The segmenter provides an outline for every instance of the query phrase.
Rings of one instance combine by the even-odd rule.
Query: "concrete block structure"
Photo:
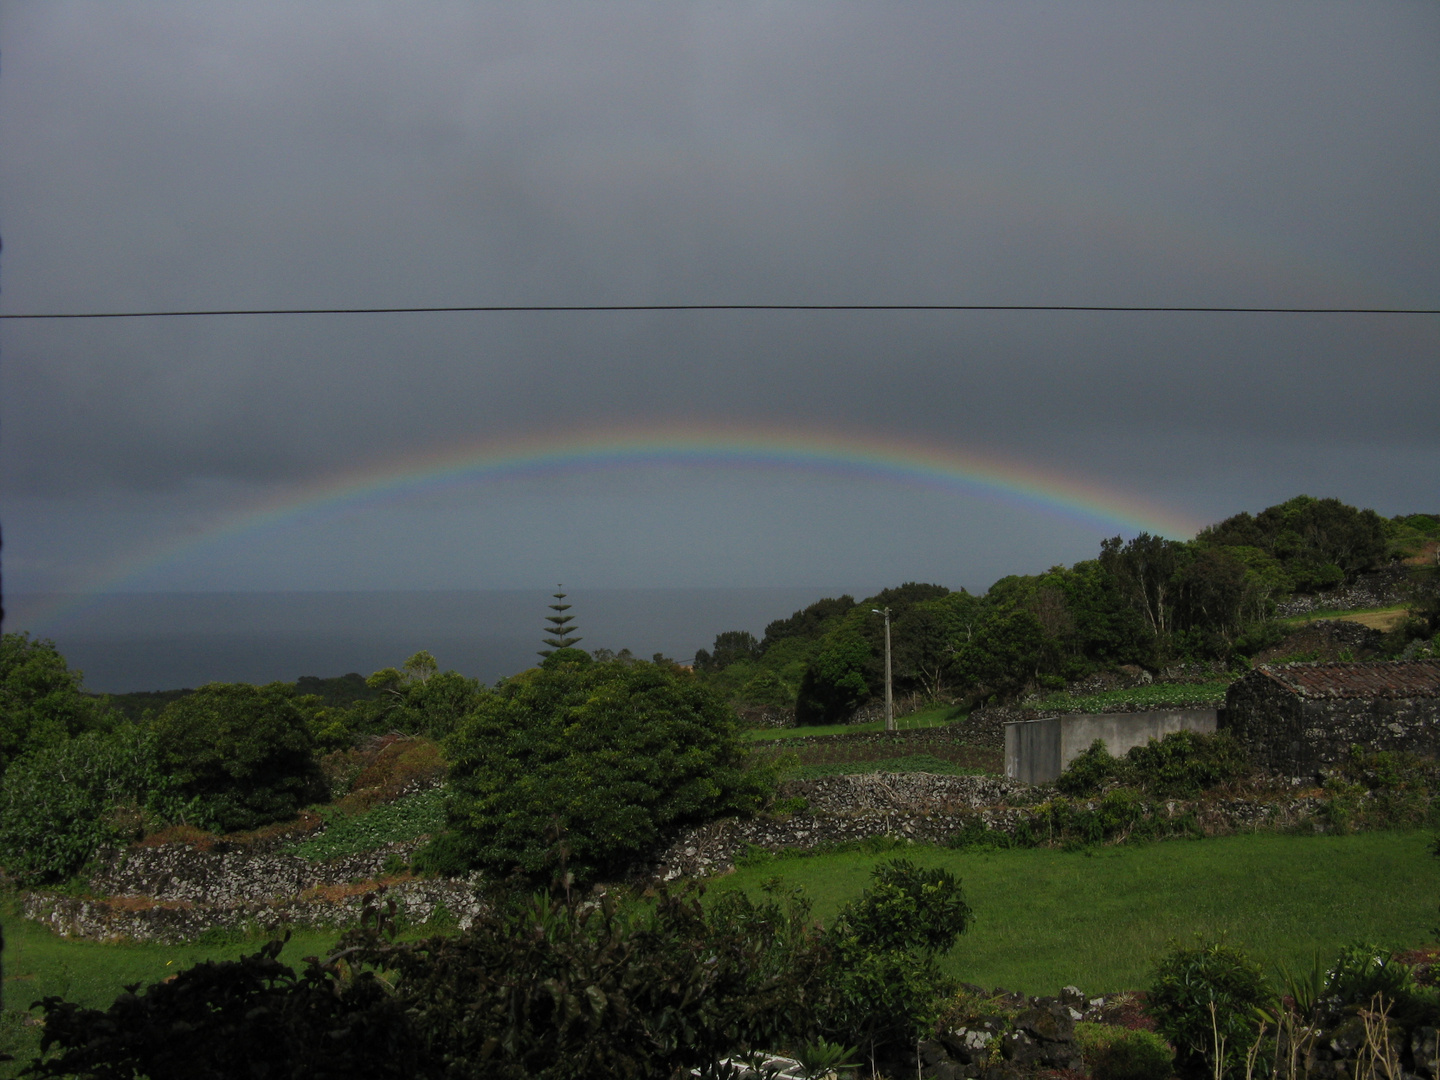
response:
[[[1132,748],[1181,730],[1209,733],[1217,729],[1217,709],[1191,709],[1153,710],[1131,713],[1083,714],[1077,713],[1005,724],[1005,761],[1007,777],[1034,784],[1056,779],[1074,759],[1097,739],[1103,740],[1111,756],[1121,756]]]
[[[1260,666],[1231,685],[1219,727],[1243,743],[1255,765],[1285,776],[1309,776],[1346,758],[1354,745],[1369,751],[1407,751],[1431,757],[1440,756],[1440,660],[1304,663]]]

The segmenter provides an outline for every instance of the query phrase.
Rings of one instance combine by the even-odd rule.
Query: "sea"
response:
[[[53,640],[72,668],[83,672],[85,689],[101,693],[166,690],[218,682],[292,682],[302,676],[329,677],[396,666],[421,649],[430,651],[442,667],[489,683],[537,664],[553,597],[544,589],[472,591],[127,593],[88,598],[31,594],[5,595],[4,630]],[[657,653],[685,663],[723,631],[748,630],[760,638],[768,622],[784,618],[820,598],[848,592],[860,599],[879,587],[575,589],[566,598],[582,648],[626,649],[646,660]]]

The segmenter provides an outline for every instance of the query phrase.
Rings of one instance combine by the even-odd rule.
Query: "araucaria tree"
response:
[[[685,672],[668,665],[643,662],[596,662],[579,649],[557,650],[542,666],[509,679],[487,694],[445,743],[450,763],[449,830],[420,861],[451,872],[478,866],[504,875],[516,869],[543,878],[557,870],[562,860],[579,880],[617,869],[655,845],[669,829],[759,808],[771,788],[770,775],[747,770],[732,713],[718,697]]]
[[[550,624],[546,631],[550,636],[541,640],[551,648],[538,651],[540,656],[549,657],[553,651],[572,647],[582,640],[579,636],[574,636],[574,630],[579,629],[571,625],[574,617],[565,614],[572,605],[565,603],[566,595],[563,590],[551,595],[556,602],[547,606],[557,614],[546,617],[546,622]],[[563,585],[558,585],[557,589],[563,589]]]

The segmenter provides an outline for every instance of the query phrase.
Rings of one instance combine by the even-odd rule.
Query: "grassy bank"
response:
[[[1327,620],[1356,621],[1368,626],[1385,629],[1404,618],[1408,613],[1408,605],[1398,604],[1380,607],[1349,609],[1318,608],[1302,614],[1285,617],[1279,620],[1280,624],[1298,628],[1312,621]]]
[[[1317,952],[1326,957],[1347,942],[1364,939],[1384,945],[1411,946],[1431,940],[1440,888],[1440,866],[1428,853],[1429,833],[1371,833],[1346,836],[1290,836],[1266,834],[1099,849],[1090,853],[1031,850],[981,852],[915,847],[889,854],[852,853],[779,859],[747,867],[711,884],[712,892],[740,888],[757,893],[763,881],[779,875],[787,885],[801,885],[815,901],[815,915],[826,920],[867,885],[873,865],[900,853],[924,866],[944,866],[961,877],[977,920],[943,964],[947,971],[965,981],[1049,994],[1070,983],[1092,993],[1143,987],[1155,960],[1172,938],[1222,934],[1266,965],[1308,966]]]
[[[1096,713],[1134,711],[1162,708],[1196,708],[1222,705],[1231,679],[1222,679],[1199,683],[1158,683],[1091,694],[1054,693],[1036,701],[1026,701],[1024,706],[1046,711]]]
[[[770,742],[814,736],[823,736],[884,731],[884,720],[855,724],[811,725],[792,728],[754,728],[745,730],[741,735],[745,740],[759,742]],[[940,727],[963,718],[966,714],[952,706],[943,706],[916,712],[896,719],[897,729],[903,731]]]

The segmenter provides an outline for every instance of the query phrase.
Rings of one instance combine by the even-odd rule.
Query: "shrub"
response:
[[[74,876],[99,848],[134,840],[147,822],[147,806],[162,800],[168,785],[156,768],[153,737],[126,724],[111,734],[94,732],[44,745],[14,762],[0,781],[0,862],[25,884],[50,882]]]
[[[1093,1080],[1167,1080],[1172,1075],[1173,1055],[1169,1045],[1155,1033],[1144,1030],[1132,1030],[1113,1025],[1082,1022],[1076,1025],[1076,1034],[1085,1062]]]
[[[533,876],[546,876],[564,862],[580,880],[616,868],[649,849],[670,829],[760,808],[774,783],[769,771],[747,771],[733,715],[718,697],[673,665],[638,662],[556,662],[557,652],[539,669],[528,670],[485,695],[445,745],[451,763],[449,824],[455,835],[440,846],[450,861],[464,848],[468,864],[505,874],[516,868]]]
[[[1355,943],[1343,949],[1326,972],[1324,1004],[1332,1013],[1337,1013],[1349,1006],[1369,1007],[1378,994],[1391,1004],[1407,1003],[1417,989],[1411,967],[1394,959],[1390,950],[1371,943]]]
[[[1177,1067],[1182,1076],[1198,1077],[1218,1075],[1243,1062],[1246,1051],[1256,1039],[1258,1027],[1257,1009],[1272,1008],[1275,996],[1259,967],[1237,950],[1221,943],[1207,942],[1189,948],[1174,944],[1156,967],[1145,1007],[1156,1023],[1156,1031],[1175,1045]]]
[[[108,726],[109,712],[101,703],[83,694],[81,673],[70,668],[51,640],[30,640],[28,633],[0,635],[0,773],[20,754],[44,744]]]
[[[1126,771],[1129,777],[1149,794],[1158,797],[1193,797],[1201,792],[1246,774],[1249,767],[1242,747],[1233,737],[1225,733],[1206,734],[1183,730],[1131,749],[1126,756]]]
[[[939,954],[949,950],[971,922],[974,913],[963,898],[960,880],[943,868],[921,869],[906,859],[896,859],[875,868],[871,887],[845,908],[837,920],[837,931],[853,936],[860,948],[884,951],[912,951],[927,955]]]
[[[1119,763],[1109,752],[1103,739],[1097,739],[1076,757],[1056,781],[1056,787],[1065,794],[1074,797],[1082,797],[1096,793],[1108,782],[1117,776]]]
[[[834,973],[829,980],[836,996],[827,1016],[828,1033],[844,1039],[860,1039],[872,1055],[884,1056],[888,1050],[908,1045],[930,1027],[937,1004],[953,989],[936,967],[935,958],[953,946],[957,937],[969,927],[973,913],[963,898],[960,880],[944,869],[924,870],[901,858],[875,868],[871,887],[841,910],[827,939],[834,951]]]
[[[1120,760],[1111,756],[1102,740],[1097,739],[1075,759],[1056,781],[1056,788],[1073,797],[1086,797],[1097,793],[1113,781],[1138,788],[1154,798],[1193,797],[1202,791],[1247,774],[1249,767],[1243,749],[1230,735],[1223,733],[1210,734],[1181,730],[1133,748]]]
[[[313,739],[304,717],[283,685],[217,684],[204,685],[190,695],[167,705],[154,724],[160,766],[174,779],[181,798],[192,800],[194,824],[224,832],[250,829],[294,816],[306,804],[326,798],[326,786],[313,755]]]
[[[713,1064],[726,1053],[810,1037],[811,1016],[826,952],[815,929],[805,926],[801,909],[788,911],[772,900],[757,905],[741,894],[730,894],[707,914],[696,893],[660,891],[652,907],[622,907],[612,894],[595,903],[545,895],[493,897],[495,905],[466,932],[414,942],[387,944],[373,935],[350,935],[344,942],[387,973],[431,1061],[443,1061],[453,1076],[483,1076],[506,1080],[673,1076]]]
[[[943,984],[928,953],[859,949],[853,928],[865,921],[858,909],[827,933],[814,924],[804,896],[772,886],[758,903],[737,890],[703,908],[698,890],[658,891],[652,903],[622,902],[616,890],[599,899],[498,891],[467,931],[396,942],[393,903],[385,913],[368,903],[361,927],[344,935],[327,961],[310,960],[300,977],[279,962],[280,941],[235,962],[204,963],[148,988],[129,987],[107,1011],[84,1009],[56,998],[45,999],[44,1049],[62,1052],[34,1069],[35,1076],[150,1076],[158,1080],[230,1077],[238,1060],[254,1075],[279,1077],[482,1076],[505,1080],[579,1080],[591,1077],[681,1076],[694,1069],[714,1070],[721,1056],[758,1049],[870,1038],[874,1047],[901,1046],[926,1026]],[[959,895],[954,879],[892,865],[883,878],[908,896],[918,886],[921,911],[903,925],[932,926]],[[939,935],[906,931],[899,938],[925,947]]]

